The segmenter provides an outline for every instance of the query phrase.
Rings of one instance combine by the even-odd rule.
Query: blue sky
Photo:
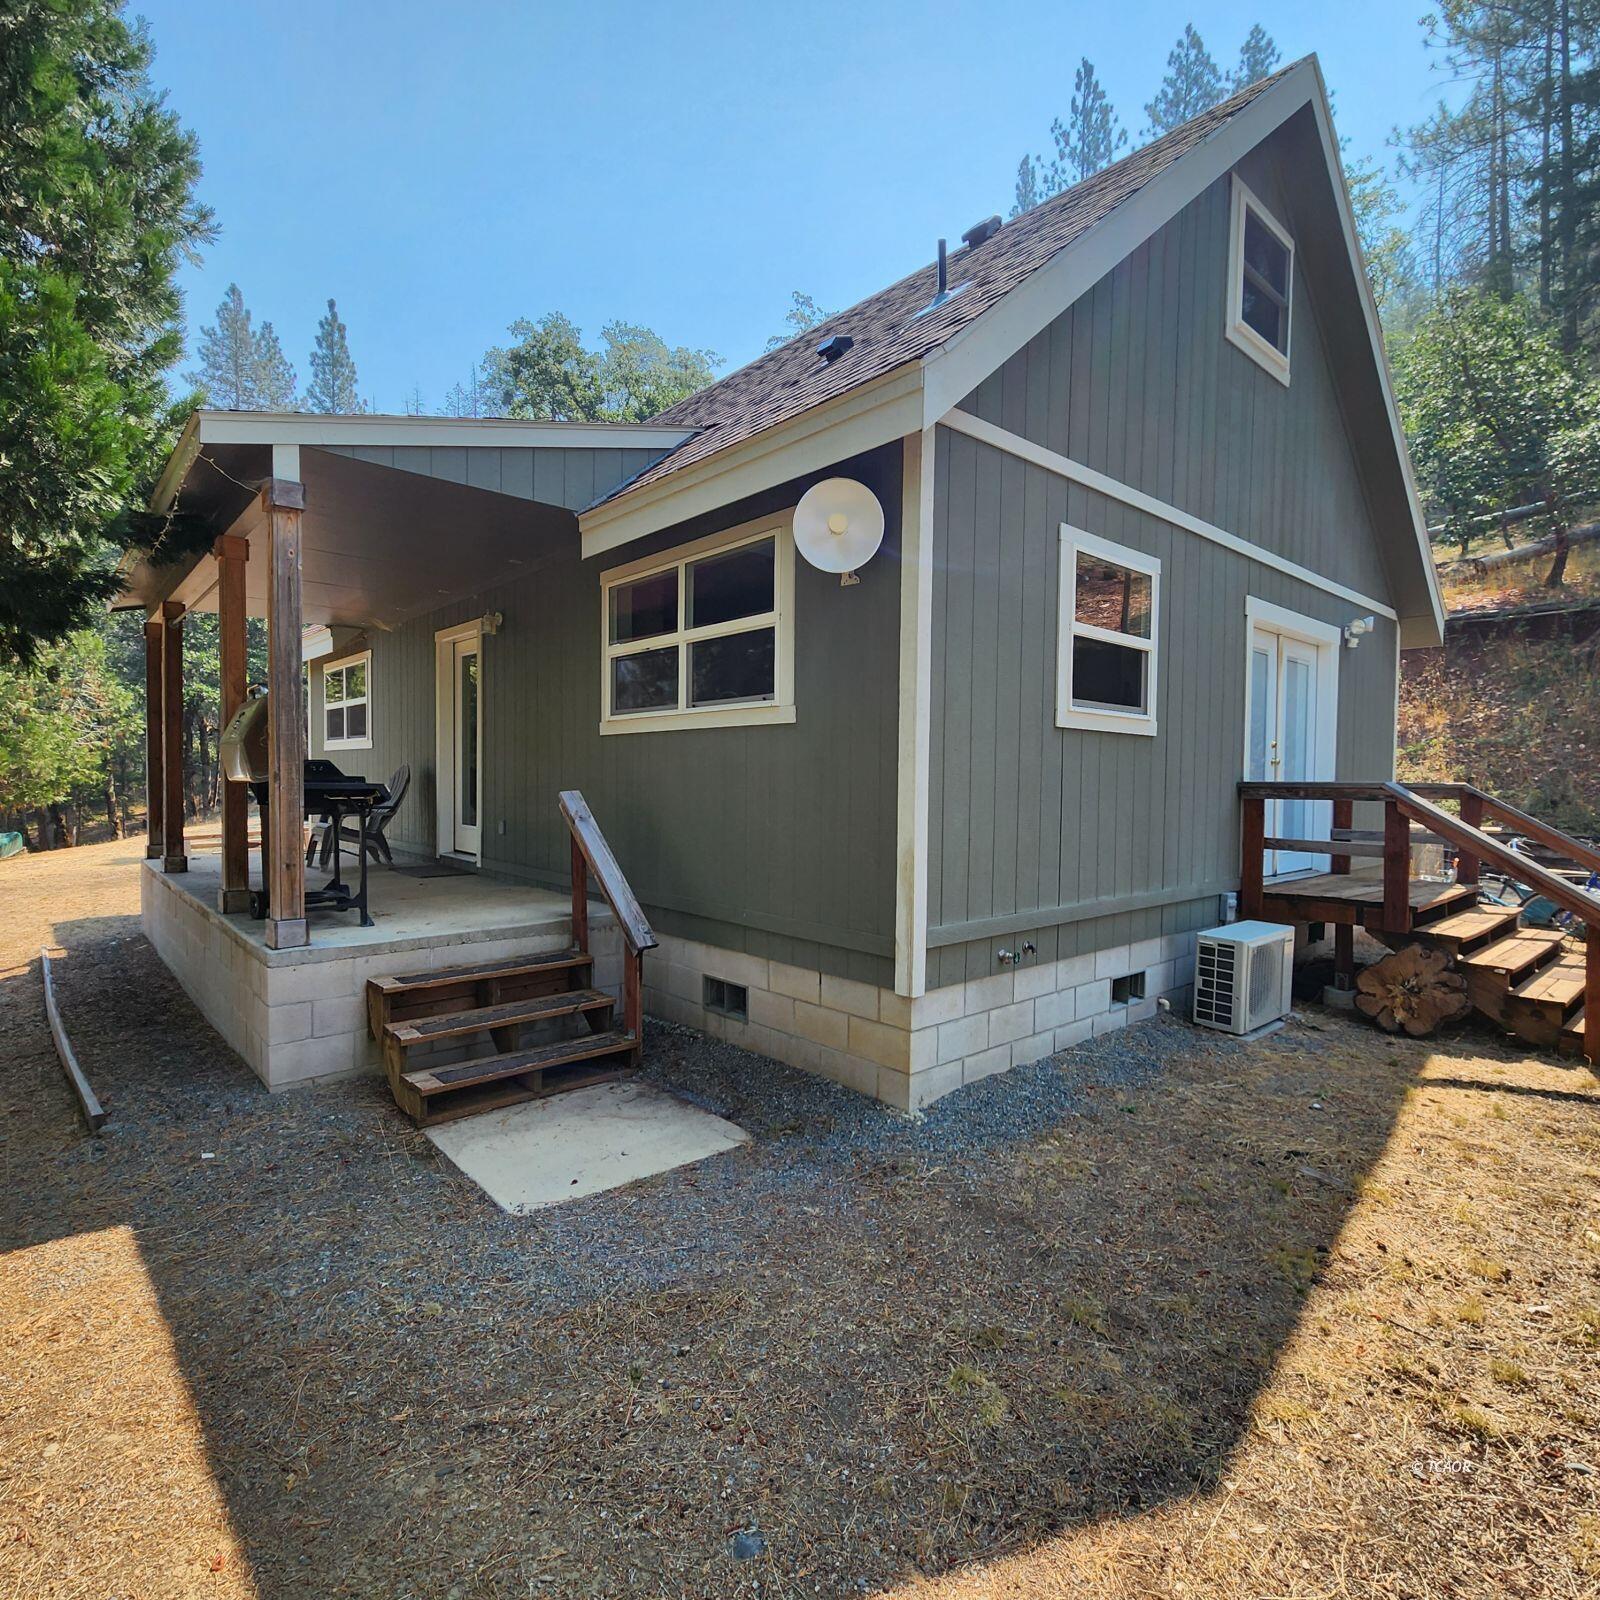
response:
[[[994,0],[981,4],[651,4],[388,0],[133,0],[153,29],[157,81],[203,145],[203,195],[217,212],[222,237],[184,277],[192,338],[234,280],[254,313],[274,323],[304,384],[316,320],[331,294],[347,323],[364,393],[378,410],[401,411],[414,385],[431,411],[513,319],[562,309],[593,339],[613,316],[648,324],[670,341],[717,350],[730,369],[758,353],[800,288],[835,310],[931,259],[935,241],[1010,205],[1018,157],[1046,146],[1051,117],[1065,112],[1079,56],[1092,58],[1135,143],[1172,42],[1191,19],[1226,68],[1253,20],[1266,25],[1287,59],[1318,51],[1354,154],[1383,154],[1392,127],[1418,119],[1441,91],[1410,4],[1361,0],[1274,16],[1255,4],[1128,1],[1109,7]]]

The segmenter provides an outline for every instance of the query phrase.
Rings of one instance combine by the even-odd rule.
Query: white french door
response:
[[[481,850],[482,688],[482,625],[476,622],[436,634],[436,783],[438,852],[479,859]]]
[[[1331,781],[1334,776],[1338,629],[1251,601],[1245,777],[1248,781],[1291,782]],[[1331,804],[1324,801],[1293,799],[1268,802],[1265,819],[1267,836],[1300,839],[1324,839],[1331,822]],[[1306,851],[1270,851],[1266,855],[1265,872],[1269,876],[1328,870],[1328,856]]]

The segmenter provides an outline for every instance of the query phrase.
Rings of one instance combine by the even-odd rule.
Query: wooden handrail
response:
[[[570,834],[572,849],[572,918],[574,942],[582,953],[588,952],[588,877],[593,875],[618,924],[624,940],[623,1002],[624,1026],[634,1042],[633,1056],[636,1062],[642,1052],[642,952],[659,944],[640,904],[580,791],[561,791],[557,802]]]
[[[1592,894],[1486,832],[1480,824],[1490,816],[1592,871],[1600,871],[1600,853],[1470,784],[1407,784],[1392,780],[1378,783],[1244,782],[1238,786],[1241,802],[1241,863],[1240,912],[1245,918],[1262,915],[1265,853],[1274,848],[1309,850],[1318,842],[1336,862],[1335,871],[1348,871],[1350,856],[1370,853],[1373,845],[1349,824],[1352,802],[1382,802],[1385,808],[1381,852],[1383,859],[1383,928],[1392,933],[1405,933],[1411,928],[1410,853],[1419,842],[1445,842],[1456,846],[1458,882],[1475,885],[1481,862],[1490,862],[1518,884],[1526,885],[1585,924],[1585,990],[1582,1049],[1592,1068],[1600,1072],[1600,895]],[[1264,823],[1268,799],[1325,800],[1335,802],[1335,823],[1326,842],[1269,837]],[[1436,803],[1440,798],[1458,800],[1463,814],[1458,818]],[[1413,823],[1426,830],[1420,840],[1411,833]]]
[[[1600,925],[1600,899],[1479,829],[1460,820],[1407,786],[1396,782],[1385,785],[1387,796],[1397,811],[1408,820],[1418,822],[1484,861],[1492,862],[1509,876],[1532,887],[1555,904],[1591,925]]]

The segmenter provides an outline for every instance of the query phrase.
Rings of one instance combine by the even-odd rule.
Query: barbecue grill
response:
[[[358,910],[362,927],[373,925],[367,906],[367,827],[372,808],[386,795],[385,785],[343,773],[333,762],[319,758],[305,761],[303,775],[303,815],[328,822],[334,841],[331,860],[332,876],[322,887],[305,891],[306,909]],[[251,916],[263,920],[268,912],[270,825],[268,769],[267,696],[263,692],[248,697],[223,730],[218,756],[227,781],[249,784],[261,813],[262,888],[251,892]],[[357,823],[358,884],[353,889],[342,877],[341,831],[347,818]]]

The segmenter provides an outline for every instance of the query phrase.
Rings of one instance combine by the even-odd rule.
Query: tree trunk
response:
[[[1573,93],[1571,63],[1571,0],[1560,0],[1558,29],[1560,77],[1560,155],[1561,189],[1559,199],[1559,262],[1562,309],[1561,340],[1564,349],[1569,355],[1577,350],[1579,331],[1579,301],[1574,280],[1577,268],[1576,236],[1578,200],[1574,192],[1574,160]]]
[[[1568,530],[1563,523],[1552,536],[1553,542],[1553,555],[1552,564],[1544,581],[1544,587],[1557,588],[1564,586],[1564,577],[1572,542]]]
[[[49,813],[45,808],[36,808],[35,815],[39,841],[38,848],[42,851],[55,849],[55,840]]]
[[[52,802],[48,808],[48,815],[51,838],[51,848],[56,849],[67,847],[71,844],[71,839],[68,824],[59,802]]]
[[[111,829],[112,837],[119,840],[125,838],[125,830],[123,818],[118,806],[118,798],[114,776],[108,766],[104,782],[104,801],[108,823]]]

